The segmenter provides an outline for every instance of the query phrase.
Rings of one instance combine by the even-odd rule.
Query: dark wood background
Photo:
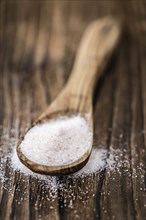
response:
[[[89,1],[15,1],[0,1],[0,16],[1,20],[0,27],[0,52],[1,56],[0,69],[0,117],[1,155],[7,155],[10,150],[10,143],[13,138],[15,142],[18,138],[30,124],[46,107],[56,96],[63,87],[69,76],[79,42],[82,34],[88,23],[96,18],[111,14],[123,20],[124,24],[123,36],[117,51],[105,72],[104,76],[97,85],[94,98],[94,120],[95,130],[94,134],[95,144],[98,148],[108,148],[110,153],[111,148],[120,149],[123,153],[120,159],[128,158],[128,167],[122,167],[111,175],[107,169],[94,175],[74,181],[66,177],[60,178],[56,181],[63,181],[66,186],[66,190],[62,191],[58,190],[58,197],[53,201],[48,201],[49,193],[47,186],[42,186],[41,182],[34,178],[29,178],[18,172],[11,172],[10,168],[5,163],[5,175],[9,180],[10,192],[0,183],[0,220],[14,219],[21,220],[35,219],[52,220],[71,220],[78,219],[83,220],[94,219],[109,220],[113,219],[118,220],[144,220],[146,216],[146,195],[145,191],[146,187],[141,179],[141,173],[139,167],[141,163],[144,167],[146,163],[146,55],[145,49],[146,29],[146,1],[109,0]],[[67,187],[72,187],[72,192],[75,199],[73,202],[73,207],[65,206],[65,199],[70,198],[70,192]],[[25,193],[25,198],[19,206],[18,201],[21,201],[22,192]],[[80,190],[85,192],[84,197],[80,198]],[[4,181],[4,186],[8,183]],[[118,137],[122,134],[122,138]]]

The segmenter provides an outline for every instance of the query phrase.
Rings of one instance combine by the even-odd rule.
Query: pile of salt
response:
[[[69,164],[81,158],[84,154],[89,148],[89,147],[92,142],[92,134],[90,130],[89,126],[86,119],[79,115],[69,117],[62,117],[55,120],[51,120],[48,122],[43,124],[39,124],[30,129],[25,136],[20,146],[22,153],[30,160],[34,162],[42,165],[51,166],[56,166]]]

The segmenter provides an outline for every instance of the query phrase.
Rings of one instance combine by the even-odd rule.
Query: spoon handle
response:
[[[117,44],[119,39],[121,30],[120,25],[118,21],[111,17],[105,17],[107,18],[97,20],[91,23],[86,30],[81,41],[76,57],[74,65],[71,74],[70,78],[66,86],[65,90],[67,89],[68,93],[72,99],[72,104],[75,109],[80,104],[79,111],[85,110],[85,105],[87,109],[91,106],[92,95],[95,85],[111,55]]]
[[[98,79],[101,75],[105,66],[108,61],[118,42],[120,35],[121,31],[120,24],[118,21],[111,17],[107,17],[105,18],[96,20],[89,25],[86,30],[81,41],[71,73],[71,75],[66,85],[59,95],[56,98],[49,106],[44,113],[40,116],[38,120],[42,120],[45,116],[47,117],[53,112],[65,112],[73,110],[73,112],[88,113],[92,113],[92,96],[95,85]]]

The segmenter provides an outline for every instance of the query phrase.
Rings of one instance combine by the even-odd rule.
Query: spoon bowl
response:
[[[21,145],[25,138],[25,134],[24,136],[20,138],[18,143],[17,144],[17,152],[18,156],[24,165],[26,166],[33,171],[36,172],[43,174],[55,175],[59,175],[62,174],[62,175],[75,172],[82,168],[87,162],[91,153],[93,141],[93,136],[92,136],[90,145],[88,146],[88,150],[78,159],[68,164],[51,166],[47,165],[43,165],[35,162],[31,160],[25,155],[21,149]],[[28,129],[26,133],[27,133],[33,128],[38,125],[42,125],[46,123],[49,123],[50,121],[59,119],[65,116],[69,118],[73,116],[80,115],[75,110],[71,109],[70,110],[61,112],[62,111],[53,112],[48,115],[43,116],[32,124],[31,128]],[[82,113],[81,117],[83,117],[86,121],[89,126],[89,128],[92,132],[93,128],[93,124],[90,118],[89,114],[83,115]],[[90,133],[93,134],[93,133],[94,132]]]

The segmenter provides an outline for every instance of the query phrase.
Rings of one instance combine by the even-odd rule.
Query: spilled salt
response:
[[[133,173],[131,173],[129,152],[125,149],[115,149],[115,146],[109,146],[109,150],[104,144],[99,146],[93,146],[92,152],[90,157],[86,165],[79,171],[73,174],[62,177],[58,177],[34,173],[21,163],[17,155],[15,146],[17,141],[13,136],[9,138],[9,136],[6,132],[5,138],[7,141],[9,150],[5,151],[1,150],[0,155],[0,190],[14,193],[13,200],[13,204],[24,207],[24,202],[29,203],[36,193],[37,191],[37,199],[34,205],[35,211],[38,213],[38,210],[44,210],[44,208],[56,209],[54,205],[54,200],[56,205],[56,202],[59,200],[58,207],[61,203],[60,208],[66,208],[72,209],[72,212],[78,217],[82,211],[83,213],[94,198],[96,198],[97,183],[96,174],[98,178],[98,173],[103,170],[109,180],[115,189],[121,187],[116,180],[119,175],[122,177],[130,178],[130,180],[132,176],[134,182],[140,182],[139,193],[141,193],[141,191],[145,192],[145,165],[141,162],[133,168]],[[100,194],[104,196],[110,196],[111,191],[104,191]],[[77,205],[76,200],[82,205],[83,209],[76,209]],[[38,215],[39,219],[43,219],[44,215],[40,211],[40,214]],[[107,210],[103,207],[105,214]],[[14,132],[15,135],[15,129]]]
[[[72,175],[75,177],[91,175],[94,173],[95,173],[104,169],[106,165],[107,151],[106,149],[99,149],[93,148],[89,159],[87,163],[82,169]]]
[[[6,175],[5,177],[5,167],[6,163],[9,170],[9,174],[10,176],[14,176],[17,172],[29,178],[29,177],[37,179],[43,187],[44,186],[48,191],[49,189],[49,195],[48,200],[49,198],[52,202],[58,195],[57,191],[59,187],[61,190],[65,190],[67,186],[61,183],[63,182],[60,182],[56,181],[56,177],[54,176],[45,175],[36,173],[32,171],[22,164],[17,155],[16,148],[13,147],[12,152],[4,158],[1,160],[0,173],[0,181],[5,189],[5,190],[9,191],[13,190],[11,189],[11,185],[13,185],[13,179],[9,178],[8,180]],[[91,155],[87,163],[82,169],[75,173],[67,176],[67,178],[72,178],[74,183],[75,184],[76,184],[76,180],[78,180],[78,178],[83,178],[87,176],[89,176],[95,173],[99,172],[105,168],[106,164],[107,150],[101,149],[93,148]],[[73,187],[69,188],[71,189],[67,189],[72,194],[74,194],[73,189]],[[84,191],[79,193],[81,194],[86,194]],[[6,162],[9,161],[9,163]]]
[[[41,180],[48,180],[46,181],[51,180],[51,182],[54,178],[54,177],[46,175],[39,174],[32,171],[24,165],[22,164],[17,155],[17,153],[15,147],[11,155],[11,161],[12,165],[11,163],[13,169],[21,172],[22,173],[27,175],[28,176],[32,176],[37,178]]]
[[[32,186],[37,180],[37,184],[41,190],[41,205],[45,207],[46,200],[53,206],[53,201],[56,201],[56,198],[62,201],[62,195],[64,199],[62,207],[68,207],[73,209],[77,197],[83,205],[89,204],[90,198],[95,196],[95,192],[94,183],[96,186],[96,181],[93,181],[93,176],[97,174],[101,171],[104,170],[110,178],[110,181],[115,181],[115,176],[112,174],[118,174],[122,175],[124,164],[126,164],[126,174],[128,177],[130,173],[129,166],[129,160],[127,157],[123,157],[123,151],[119,149],[113,149],[110,145],[110,151],[101,148],[93,147],[90,158],[87,163],[82,169],[75,173],[70,175],[65,176],[63,179],[54,176],[44,175],[35,173],[30,170],[21,163],[17,155],[14,145],[11,148],[11,153],[2,158],[1,157],[0,176],[0,182],[3,188],[9,192],[14,189],[14,178],[19,178],[20,181],[28,181]],[[141,190],[145,190],[144,185],[144,168],[141,163],[137,168],[140,176],[141,182]],[[29,200],[29,195],[26,190],[20,194],[23,201],[19,200],[14,202],[22,204],[24,200]],[[5,171],[5,165],[9,171],[9,177]],[[133,174],[133,178],[138,178],[137,173]],[[83,184],[87,179],[89,181],[82,185],[79,184],[81,180]],[[17,187],[16,191],[20,190],[21,187]],[[92,186],[90,186],[90,180],[92,180]],[[57,193],[59,189],[59,194]],[[34,190],[34,188],[31,189]]]
[[[75,177],[91,175],[91,174],[95,173],[104,169],[106,165],[107,151],[108,150],[100,149],[93,148],[92,152],[91,153],[90,157],[86,165],[80,170],[79,171],[72,174],[69,176]],[[46,175],[39,174],[35,173],[22,164],[18,157],[15,148],[11,156],[12,167],[14,170],[18,170],[22,173],[36,177],[43,180],[48,180],[48,176],[51,180],[53,177]]]
[[[81,158],[84,154],[89,148],[89,147],[92,142],[92,134],[90,130],[89,126],[85,118],[79,115],[69,117],[62,117],[55,120],[51,120],[47,123],[39,124],[33,127],[28,131],[23,140],[20,146],[22,153],[30,160],[36,163],[44,165],[52,166],[63,165],[71,163]]]

